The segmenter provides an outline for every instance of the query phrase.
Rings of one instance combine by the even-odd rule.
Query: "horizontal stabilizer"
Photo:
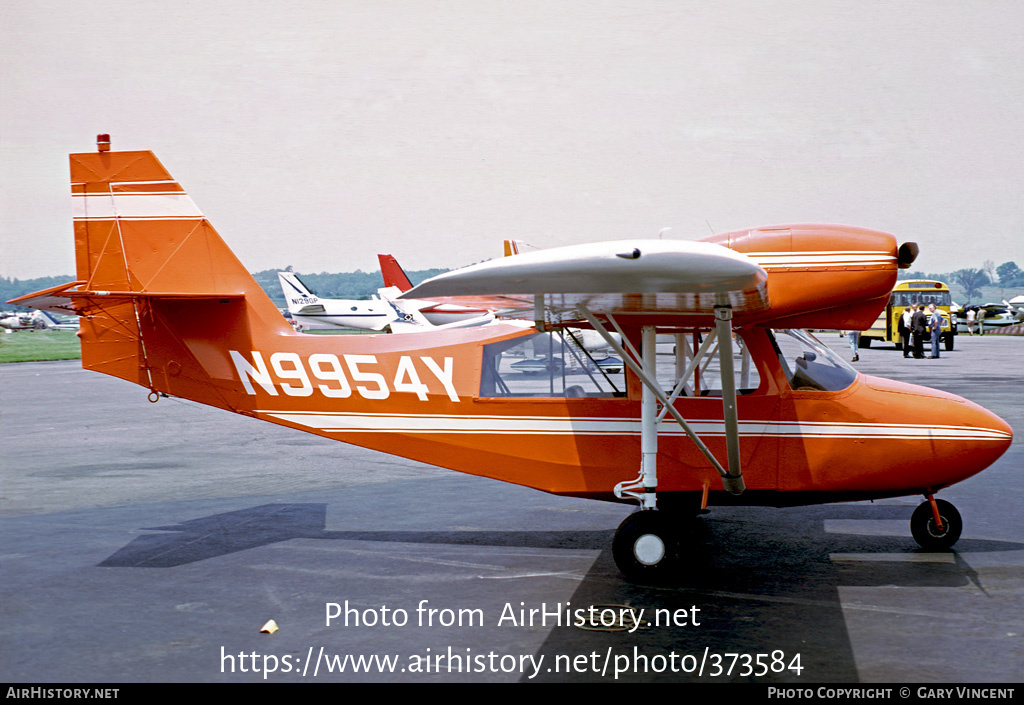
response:
[[[102,302],[141,300],[217,300],[240,299],[245,295],[239,294],[212,292],[147,292],[92,290],[81,288],[84,282],[71,282],[10,300],[8,303],[29,307],[48,312],[81,315],[88,315],[91,307]]]
[[[77,313],[74,309],[74,299],[66,293],[85,282],[76,281],[63,284],[40,291],[18,297],[7,302],[8,303],[23,306],[53,313],[73,314]]]

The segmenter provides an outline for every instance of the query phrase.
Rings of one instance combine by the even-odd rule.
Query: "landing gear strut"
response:
[[[741,467],[738,424],[736,379],[733,364],[733,344],[732,307],[725,304],[714,305],[715,325],[687,366],[676,362],[680,375],[670,395],[662,388],[657,377],[657,328],[650,324],[641,327],[642,355],[637,351],[612,316],[607,317],[621,335],[621,345],[583,303],[576,309],[605,340],[642,383],[640,426],[640,474],[635,480],[618,483],[613,490],[618,499],[630,497],[639,501],[641,509],[622,522],[615,535],[612,548],[615,562],[627,579],[640,582],[661,580],[670,574],[678,560],[681,532],[672,520],[674,513],[658,511],[657,474],[659,424],[664,416],[670,415],[721,477],[723,489],[734,495],[740,495],[745,488]],[[674,406],[674,402],[683,391],[690,374],[700,374],[699,359],[708,352],[714,340],[717,348],[728,471],[723,467]],[[628,346],[631,356],[622,345]],[[748,373],[741,370],[744,379]]]
[[[955,506],[945,500],[935,499],[921,503],[915,510],[911,518],[911,531],[914,538],[921,547],[927,550],[938,551],[950,549],[957,541],[961,534],[963,526],[961,517]],[[940,522],[935,521],[937,512]]]

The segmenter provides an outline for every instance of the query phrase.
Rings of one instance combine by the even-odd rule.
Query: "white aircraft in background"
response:
[[[1018,322],[1024,322],[1024,296],[1017,296],[1008,301],[1004,299],[1003,303],[1007,308],[1015,317]]]
[[[78,331],[80,328],[80,323],[78,317],[61,319],[46,311],[39,310],[35,312],[36,322],[43,328],[53,330],[63,330]]]
[[[393,308],[394,318],[390,324],[391,333],[401,333],[477,326],[487,324],[496,320],[493,313],[484,309],[475,309],[465,308],[461,315],[441,316],[432,320],[425,311],[435,308],[434,303],[411,299],[398,299],[404,290],[394,286],[378,288],[378,296]],[[448,321],[434,324],[434,320]],[[473,315],[466,315],[471,310]]]
[[[461,322],[472,321],[475,325],[478,319],[493,313],[486,309],[418,300],[404,300],[392,303],[405,306],[404,311],[410,311],[414,307],[429,324],[438,326]],[[412,288],[411,282],[393,255],[378,254],[385,289],[398,289],[397,293],[390,297],[393,299]],[[379,290],[383,299],[385,290]]]
[[[79,330],[78,319],[68,320],[59,319],[48,312],[38,310],[31,312],[3,312],[0,316],[0,327],[12,330],[38,330],[42,329],[59,330]]]
[[[354,300],[321,298],[312,293],[293,272],[277,272],[292,318],[304,329],[326,329],[349,328],[379,331],[389,330],[393,333],[413,332],[428,329],[481,325],[493,321],[495,316],[489,311],[462,307],[458,315],[442,316],[432,319],[423,311],[435,308],[433,303],[414,300],[396,300],[403,291],[397,287],[385,287],[378,290],[378,295],[369,300]]]
[[[331,299],[316,297],[293,272],[278,272],[279,279],[289,312],[297,324],[304,329],[330,329],[347,328],[380,331],[389,325],[396,317],[395,311],[389,304],[378,299],[362,300]]]
[[[971,309],[976,311],[976,321],[981,321],[985,332],[991,332],[1019,324],[1024,322],[1024,308],[1017,308],[1012,302],[1017,300],[1016,298],[1008,303],[1005,299],[1001,304],[995,303],[988,303],[981,305],[973,305],[959,306],[954,303],[951,307],[951,312],[956,318],[959,333],[969,332],[966,320],[967,311]]]
[[[10,330],[35,329],[42,327],[38,322],[33,312],[21,312],[13,311],[0,313],[0,327]]]
[[[996,303],[987,303],[980,307],[985,310],[984,325],[986,331],[991,330],[996,330],[1010,326],[1021,322],[1021,317],[1018,312],[1014,307],[1004,300],[1002,304]]]

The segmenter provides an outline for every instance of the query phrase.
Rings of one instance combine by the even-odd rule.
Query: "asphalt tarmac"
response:
[[[1024,337],[958,337],[955,350],[936,360],[907,360],[890,348],[860,350],[859,370],[951,391],[993,410],[1017,429],[1017,439],[996,466],[939,494],[960,508],[966,528],[953,553],[924,553],[910,537],[909,517],[920,498],[788,509],[717,509],[699,520],[686,575],[675,585],[645,588],[624,582],[611,559],[611,536],[631,507],[555,496],[450,472],[177,400],[149,404],[143,388],[80,369],[77,362],[0,365],[3,453],[0,493],[0,682],[75,682],[573,682],[1004,683],[1024,680],[1024,449]],[[822,338],[849,357],[845,340],[828,333]],[[270,619],[280,628],[270,635],[259,631]],[[640,608],[644,625],[629,631]]]

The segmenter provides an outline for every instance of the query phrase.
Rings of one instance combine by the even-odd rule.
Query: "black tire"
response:
[[[911,529],[913,537],[922,548],[932,551],[948,550],[956,543],[961,536],[963,525],[961,516],[955,506],[939,498],[936,502],[943,525],[942,531],[937,528],[930,502],[925,501],[916,508],[911,518]]]
[[[858,341],[858,349],[865,349],[870,348],[871,344],[872,338],[861,335]]]
[[[618,528],[613,539],[612,550],[615,563],[624,576],[632,582],[645,583],[656,583],[664,580],[671,575],[677,565],[678,555],[678,535],[664,514],[657,510],[641,510],[626,517]]]
[[[946,351],[954,351],[955,336],[950,335],[945,338],[944,345]]]

